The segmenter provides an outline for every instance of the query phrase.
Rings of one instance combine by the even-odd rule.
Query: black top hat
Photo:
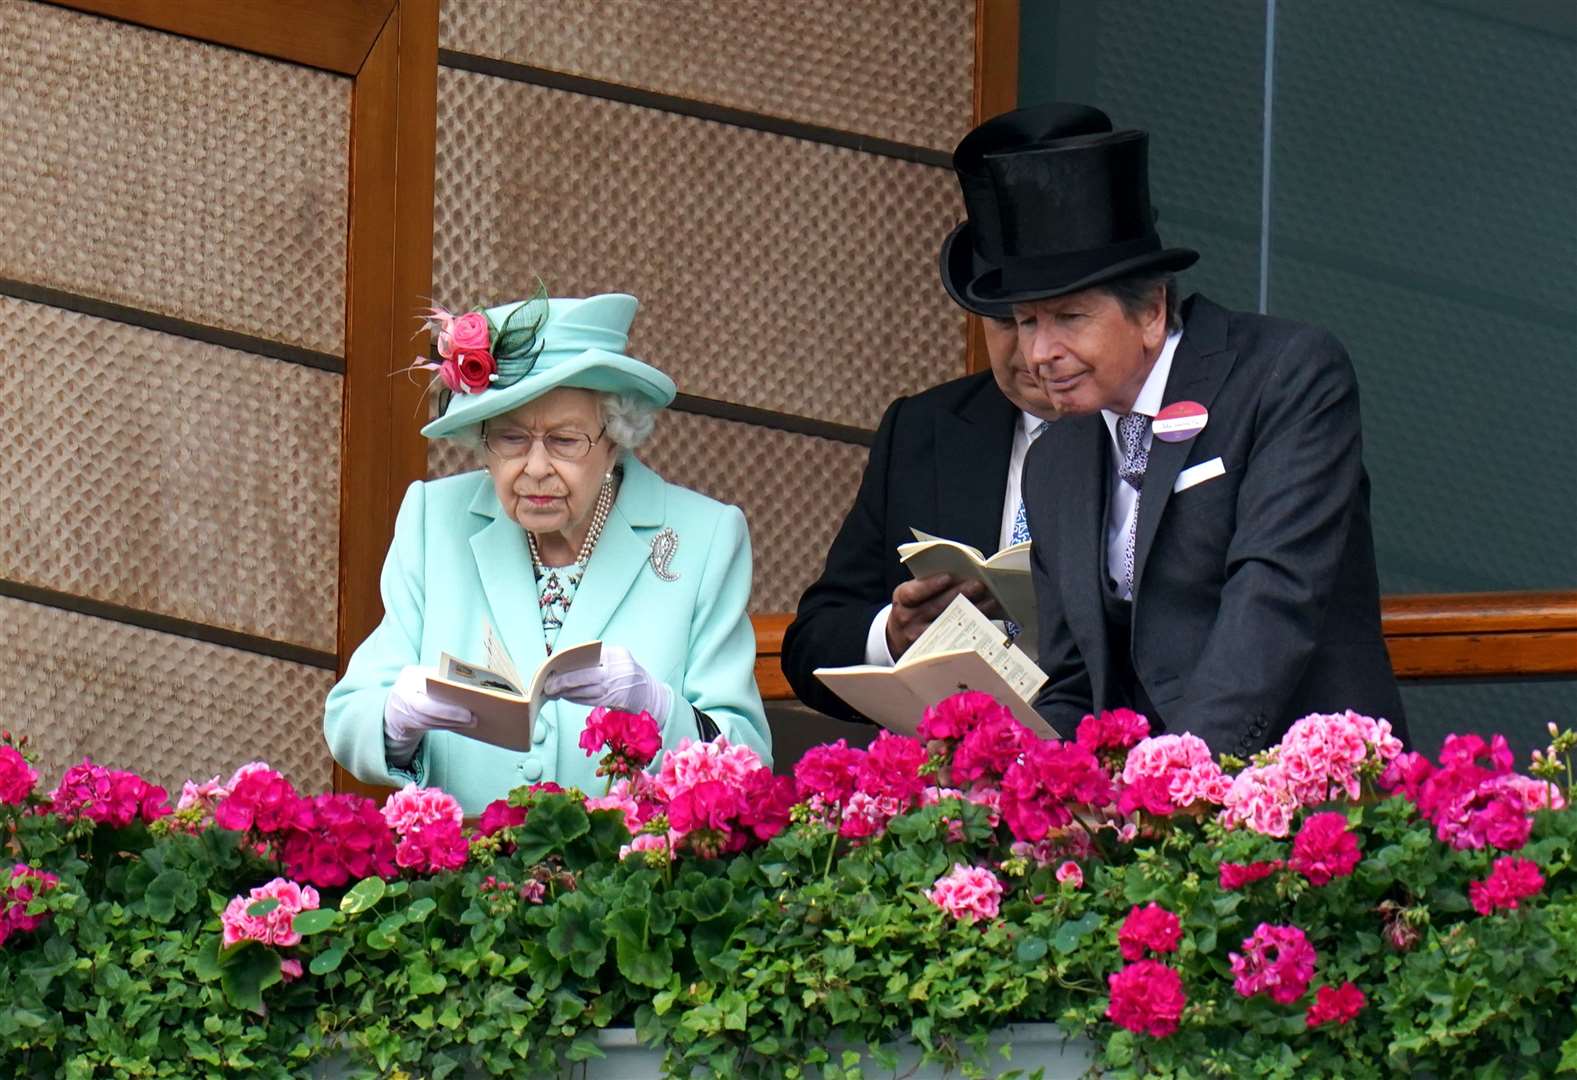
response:
[[[1108,134],[1070,137],[1045,146],[986,156],[1003,255],[969,283],[964,294],[974,304],[1010,304],[1061,296],[1134,273],[1176,271],[1194,264],[1199,253],[1187,248],[1164,248],[1156,229],[1149,199],[1146,133],[1132,130]]]
[[[968,219],[955,227],[941,243],[940,272],[944,287],[955,303],[976,314],[1000,318],[1011,317],[1010,304],[983,304],[966,297],[965,290],[969,282],[996,264],[1002,253],[994,190],[986,162],[987,156],[1046,144],[1069,136],[1109,132],[1113,124],[1103,111],[1089,106],[1069,103],[1051,103],[1018,109],[987,120],[966,134],[953,153],[953,166],[961,188]]]

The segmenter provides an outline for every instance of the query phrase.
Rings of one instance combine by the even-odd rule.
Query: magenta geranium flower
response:
[[[8,745],[0,745],[0,805],[20,805],[25,802],[37,783],[38,775],[19,751]]]
[[[122,828],[137,820],[151,822],[172,812],[165,789],[149,783],[134,773],[120,770],[111,770],[85,759],[67,770],[50,796],[52,812],[66,818],[84,817],[101,824]]]
[[[1126,961],[1140,960],[1146,951],[1162,954],[1176,951],[1181,940],[1181,928],[1179,919],[1175,914],[1153,902],[1142,908],[1133,905],[1118,934],[1119,950]]]
[[[1544,879],[1534,861],[1514,856],[1502,856],[1496,860],[1487,879],[1469,883],[1469,898],[1475,910],[1481,915],[1488,915],[1497,910],[1516,910],[1521,901],[1535,895],[1543,888]]]
[[[1161,962],[1154,960],[1139,960],[1108,976],[1110,998],[1106,1016],[1118,1025],[1136,1033],[1162,1039],[1176,1031],[1187,1000],[1179,973]]]
[[[1308,1028],[1334,1023],[1344,1025],[1357,1017],[1366,1003],[1365,996],[1357,986],[1349,981],[1339,987],[1321,986],[1316,993],[1316,998],[1307,1011],[1305,1022]]]
[[[1290,1004],[1305,993],[1314,974],[1317,956],[1303,931],[1295,926],[1261,923],[1254,933],[1242,943],[1243,953],[1229,953],[1235,988],[1245,998],[1264,992],[1278,1004]]]
[[[12,867],[8,878],[0,878],[0,945],[15,934],[36,930],[48,916],[47,912],[34,915],[26,913],[30,903],[39,895],[58,886],[59,880],[57,875],[18,862]]]
[[[1349,827],[1346,815],[1339,812],[1323,812],[1312,815],[1305,821],[1293,843],[1292,853],[1287,865],[1317,886],[1325,885],[1334,878],[1350,875],[1361,858],[1358,837]]]
[[[302,802],[293,827],[280,840],[281,858],[288,874],[296,880],[321,887],[337,887],[350,881],[372,876],[388,878],[397,874],[395,839],[374,800],[350,793],[321,794]]]

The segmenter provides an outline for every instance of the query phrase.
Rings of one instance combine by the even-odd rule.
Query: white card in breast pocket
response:
[[[1218,457],[1183,470],[1179,474],[1172,490],[1176,493],[1221,476],[1226,472],[1222,459]]]

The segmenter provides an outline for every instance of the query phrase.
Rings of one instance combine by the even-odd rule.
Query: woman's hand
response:
[[[422,738],[429,730],[461,730],[475,726],[475,715],[463,707],[437,701],[425,692],[426,678],[431,670],[418,666],[406,666],[400,673],[386,700],[384,719],[386,754],[391,763],[401,766],[409,762]]]
[[[634,713],[645,712],[662,724],[672,704],[673,693],[669,687],[653,678],[623,646],[604,644],[598,666],[552,674],[545,682],[543,692],[548,699],[560,699],[594,707],[601,706]]]

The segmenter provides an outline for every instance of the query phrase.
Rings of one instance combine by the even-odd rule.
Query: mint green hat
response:
[[[467,393],[463,385],[453,393],[443,414],[423,427],[420,433],[430,439],[453,437],[562,386],[643,396],[661,408],[674,400],[677,387],[665,373],[624,353],[638,301],[632,294],[610,293],[581,299],[537,298],[484,309],[489,350],[454,348],[466,338],[446,334],[463,317],[437,310],[428,325],[439,332],[439,352],[460,361],[477,356],[494,370],[485,389]]]

